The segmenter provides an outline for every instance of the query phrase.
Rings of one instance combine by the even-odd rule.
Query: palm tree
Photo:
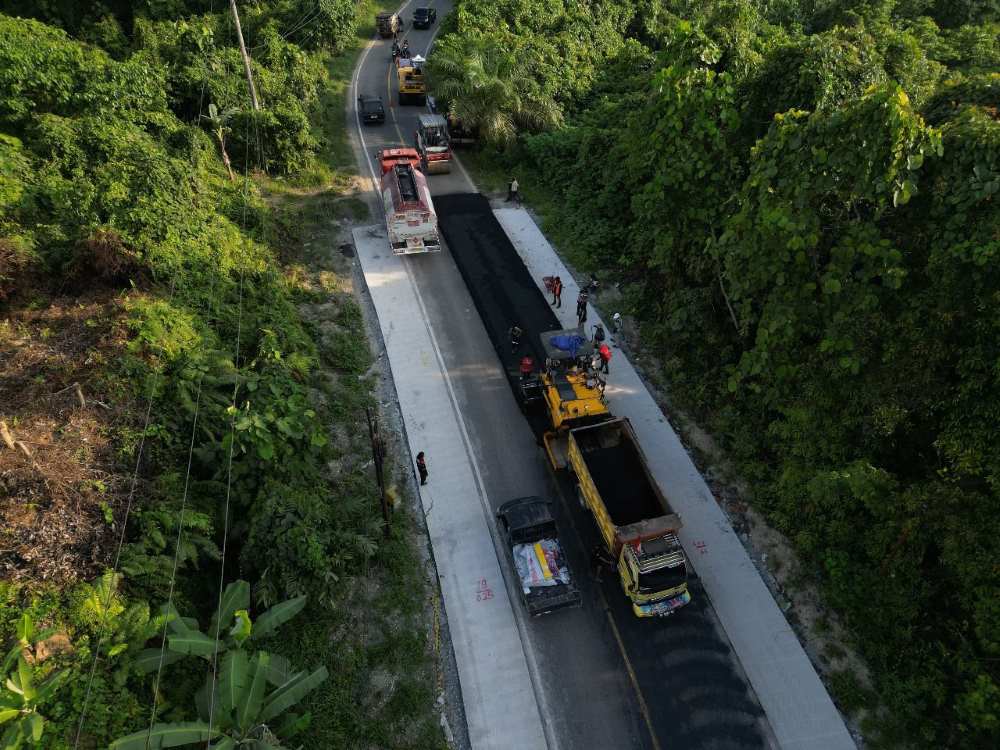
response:
[[[235,179],[225,144],[225,135],[229,130],[226,123],[240,110],[234,107],[228,108],[220,113],[214,103],[210,103],[208,107],[209,114],[200,116],[208,123],[210,130],[215,137],[225,166],[231,182]]]
[[[436,95],[449,102],[449,114],[456,117],[465,125],[477,129],[484,140],[496,144],[505,144],[511,141],[520,129],[542,129],[557,126],[561,121],[561,110],[552,99],[530,94],[525,85],[528,79],[524,67],[515,56],[491,40],[450,35],[440,43],[428,65]]]

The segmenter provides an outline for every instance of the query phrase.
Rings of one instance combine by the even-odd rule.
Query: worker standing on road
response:
[[[512,177],[509,186],[507,202],[513,201],[518,206],[520,205],[519,184],[516,177]]]
[[[606,344],[602,343],[598,350],[601,360],[601,371],[605,374],[609,374],[609,363],[612,356],[611,350]]]
[[[552,305],[558,308],[561,308],[561,296],[563,285],[560,276],[555,276],[552,286],[553,300]]]
[[[596,350],[604,343],[606,336],[603,326],[599,323],[594,325],[593,341],[594,347]]]
[[[417,454],[416,463],[421,485],[425,485],[428,477],[428,471],[426,465],[424,452],[422,451]]]
[[[620,312],[615,312],[612,317],[611,331],[613,335],[617,335],[621,329],[622,325],[622,317]]]
[[[587,319],[587,312],[588,296],[587,292],[584,290],[580,292],[577,301],[577,307],[576,312],[578,320],[578,325],[583,326]]]
[[[529,356],[523,356],[520,361],[520,377],[523,379],[530,378],[533,372],[534,366],[533,358]]]
[[[509,334],[512,354],[516,354],[521,344],[522,329],[515,323],[509,330]]]

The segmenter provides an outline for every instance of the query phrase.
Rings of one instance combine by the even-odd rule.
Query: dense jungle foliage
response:
[[[421,569],[402,526],[383,542],[363,416],[371,384],[360,378],[371,363],[360,312],[350,293],[296,284],[295,252],[307,223],[326,227],[353,204],[335,202],[329,185],[350,179],[332,172],[327,158],[342,137],[343,90],[359,45],[358,18],[370,26],[374,7],[358,0],[263,0],[239,5],[263,109],[252,110],[227,2],[198,0],[8,1],[0,4],[0,409],[6,446],[0,444],[0,503],[4,523],[0,570],[0,641],[8,651],[0,697],[0,731],[3,747],[99,747],[158,722],[189,722],[154,736],[155,747],[225,736],[325,748],[367,741],[423,748],[440,746],[440,731],[431,715],[433,682],[416,667],[390,690],[367,685],[372,659],[400,666],[421,664],[427,651]],[[211,731],[195,721],[207,718],[206,666],[216,652],[221,694],[246,688],[248,702],[236,711],[220,696]],[[390,585],[350,607],[340,604],[370,568],[386,571]],[[392,643],[375,643],[376,623],[385,619],[406,630]],[[357,612],[364,613],[371,650],[342,647],[357,633]],[[331,314],[321,336],[302,315],[303,306]],[[285,183],[306,190],[272,196]],[[144,737],[115,747],[148,746]],[[72,408],[57,406],[68,389]]]
[[[880,746],[996,748],[1000,743],[1000,182],[1000,4],[995,0],[462,0],[430,65],[437,88],[448,92],[448,105],[498,146],[493,161],[519,176],[522,192],[543,213],[547,230],[575,263],[620,284],[644,341],[659,353],[675,399],[720,437],[754,487],[754,501],[813,564],[831,604],[842,614],[875,675],[872,690],[847,677],[835,693],[845,709],[883,704],[876,730]],[[543,97],[555,103],[543,122],[523,117],[524,108]]]

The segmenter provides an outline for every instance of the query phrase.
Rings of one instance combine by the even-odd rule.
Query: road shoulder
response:
[[[452,637],[471,743],[474,748],[544,747],[546,742],[524,652],[491,537],[486,499],[465,440],[445,372],[417,292],[406,266],[409,261],[390,254],[383,228],[367,227],[354,230],[355,246],[378,317],[396,387],[411,454],[426,453],[430,477],[420,493]]]

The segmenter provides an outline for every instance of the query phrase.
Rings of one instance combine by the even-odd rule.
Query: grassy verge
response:
[[[0,416],[0,514],[4,546],[0,553],[0,639],[9,646],[26,613],[46,635],[23,651],[37,681],[66,669],[63,685],[41,708],[47,723],[38,748],[71,748],[82,716],[81,747],[101,747],[148,724],[155,705],[159,721],[191,721],[194,695],[207,676],[198,660],[167,666],[155,698],[152,677],[137,667],[143,647],[160,645],[159,607],[170,595],[178,611],[206,625],[216,605],[224,524],[228,524],[225,578],[251,582],[254,614],[275,601],[307,593],[309,607],[270,644],[303,670],[325,662],[332,677],[306,700],[314,725],[294,741],[308,747],[439,747],[432,617],[412,520],[399,511],[391,540],[383,541],[363,412],[373,402],[371,381],[362,377],[371,363],[362,314],[354,295],[351,261],[338,251],[354,221],[368,220],[365,204],[354,192],[354,167],[343,113],[352,68],[371,30],[374,6],[361,5],[362,28],[344,53],[304,52],[305,70],[323,69],[310,113],[319,155],[293,176],[226,179],[213,136],[170,111],[163,82],[174,59],[151,62],[149,99],[111,113],[42,101],[59,115],[33,118],[40,94],[24,93],[21,120],[0,120]],[[4,54],[37,49],[54,56],[45,65],[91,82],[131,80],[118,62],[58,31],[0,16]],[[23,137],[40,122],[59,123],[63,153],[43,153],[44,140]],[[157,31],[183,33],[187,25],[165,22]],[[74,67],[88,54],[86,76]],[[120,575],[101,574],[116,564]]]
[[[432,593],[418,550],[422,537],[408,511],[396,509],[390,539],[378,541],[372,555],[336,585],[331,601],[311,601],[297,624],[271,645],[294,663],[325,664],[332,677],[303,704],[313,717],[304,748],[369,747],[429,749],[446,747],[435,706],[438,694],[436,629],[430,621],[435,615],[428,601]],[[354,66],[373,29],[374,3],[363,5],[356,44],[344,54],[324,59],[326,73],[312,118],[314,132],[321,145],[319,165],[289,181],[263,180],[264,198],[272,206],[274,243],[282,249],[283,270],[301,315],[313,336],[326,377],[323,401],[338,466],[338,492],[348,484],[369,498],[370,523],[378,524],[363,406],[371,400],[369,381],[359,379],[372,360],[360,309],[356,301],[350,254],[339,251],[351,243],[350,225],[369,221],[368,208],[354,187],[355,161],[346,130],[344,112]]]

